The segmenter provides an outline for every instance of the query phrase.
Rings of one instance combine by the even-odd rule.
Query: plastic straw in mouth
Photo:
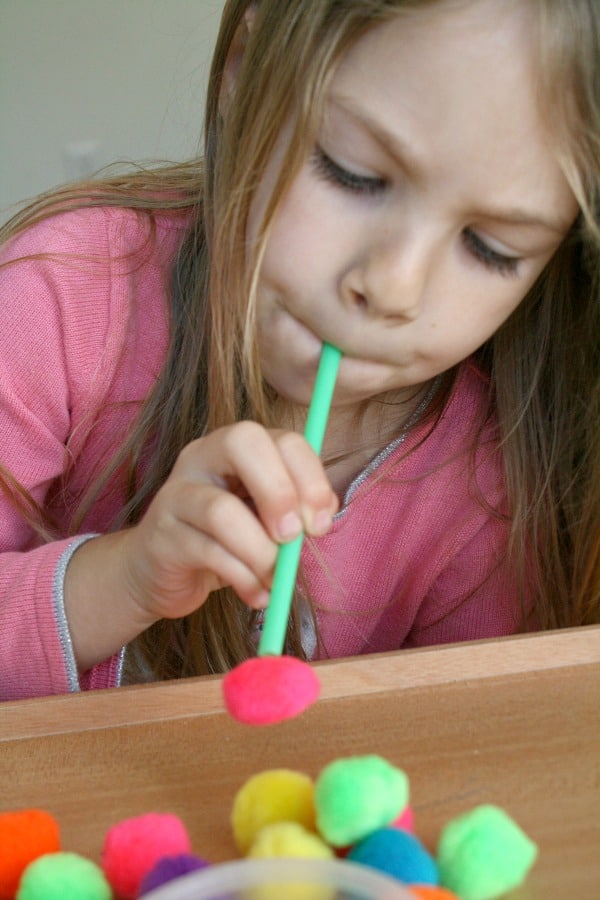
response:
[[[290,542],[279,546],[269,604],[267,608],[258,648],[258,655],[282,655],[304,535],[302,533]],[[340,349],[324,342],[304,432],[306,440],[316,453],[320,454],[323,442],[340,362],[342,355]]]

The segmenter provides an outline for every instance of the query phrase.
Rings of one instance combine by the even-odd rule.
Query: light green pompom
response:
[[[56,852],[39,857],[27,866],[22,876],[15,900],[112,900],[112,890],[101,869],[90,860],[77,854],[69,852]]]
[[[525,879],[537,856],[537,847],[508,814],[496,806],[483,805],[448,822],[441,834],[438,849],[438,862],[441,884],[457,894],[464,900],[491,900],[520,885]]]
[[[327,842],[336,847],[343,847],[353,844],[377,829],[388,825],[408,806],[409,794],[409,781],[405,773],[376,754],[337,760],[325,767],[320,774],[315,784],[315,801],[317,828]]]

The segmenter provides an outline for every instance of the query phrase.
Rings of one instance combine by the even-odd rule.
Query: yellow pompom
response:
[[[278,822],[263,827],[258,833],[247,855],[251,858],[275,858],[279,857],[317,859],[330,859],[334,857],[334,852],[322,839],[296,822]]]
[[[247,857],[258,859],[285,858],[329,860],[335,856],[332,850],[319,836],[295,822],[277,822],[264,827],[259,831]],[[245,895],[246,900],[280,900],[284,897],[288,900],[332,900],[338,894],[335,888],[311,882],[308,868],[306,882],[300,880],[292,882],[278,883],[275,878],[273,883],[249,890]]]
[[[315,831],[314,786],[312,779],[308,775],[288,769],[275,769],[262,772],[250,778],[239,790],[234,799],[231,817],[232,828],[236,845],[241,854],[245,854],[253,843],[258,832],[267,825],[279,822],[296,822],[309,831]]]

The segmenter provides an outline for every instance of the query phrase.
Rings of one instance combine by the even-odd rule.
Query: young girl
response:
[[[223,671],[254,652],[279,543],[306,532],[288,651],[313,659],[375,652],[598,621],[598,483],[594,479],[599,380],[600,11],[594,0],[344,0],[228,0],[210,78],[204,161],[93,181],[43,197],[7,224],[1,272],[0,423],[1,457],[0,694],[4,699]],[[323,340],[338,345],[344,353],[321,462],[300,437]]]

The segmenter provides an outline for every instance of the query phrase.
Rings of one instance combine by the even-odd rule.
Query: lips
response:
[[[399,359],[390,360],[383,355],[381,344],[382,335],[375,329],[372,337],[363,331],[359,334],[332,334],[331,322],[308,324],[300,318],[278,297],[273,304],[261,327],[266,353],[274,367],[265,359],[265,373],[269,382],[277,389],[281,386],[282,392],[287,396],[293,391],[290,378],[295,381],[297,390],[301,381],[312,383],[320,355],[323,340],[341,348],[343,355],[338,380],[337,395],[340,399],[347,394],[359,401],[386,391],[406,387],[412,382],[409,378],[406,385],[398,383],[397,370],[402,364]],[[365,352],[368,341],[372,346]],[[405,365],[410,366],[411,362],[407,359]]]

